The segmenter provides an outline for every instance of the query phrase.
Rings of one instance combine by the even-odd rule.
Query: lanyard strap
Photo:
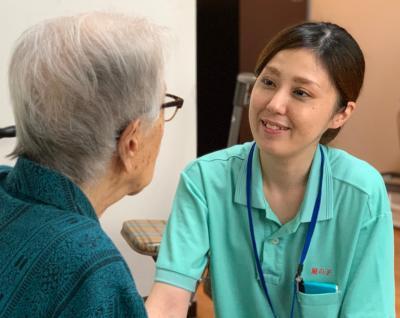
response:
[[[324,158],[324,154],[321,147],[320,148],[321,157],[320,170],[319,181],[317,197],[315,202],[312,216],[310,224],[307,232],[305,241],[299,262],[299,266],[298,270],[297,275],[301,276],[301,274],[303,267],[304,262],[309,249],[316,224],[320,208],[322,189],[323,174]]]
[[[262,269],[257,250],[257,247],[255,239],[253,222],[252,218],[251,209],[251,190],[252,168],[252,160],[255,147],[256,143],[254,143],[251,148],[248,158],[247,166],[246,185],[246,190],[247,206],[249,225],[253,251],[256,262],[257,269],[263,290],[268,302],[272,312],[274,318],[276,316],[272,303],[270,298]]]
[[[262,288],[266,297],[274,318],[276,315],[268,291],[258,254],[254,231],[254,228],[251,210],[251,191],[252,169],[253,156],[256,143],[253,143],[249,153],[247,165],[246,186],[246,196],[249,225],[250,233],[255,261]],[[302,272],[304,262],[307,255],[315,228],[320,208],[322,188],[324,157],[322,149],[320,147],[321,159],[320,172],[318,190],[317,198],[316,199],[310,224],[308,228],[305,241],[301,255],[296,275],[296,279],[300,277]],[[292,300],[291,313],[290,317],[293,317],[294,301],[295,294]]]

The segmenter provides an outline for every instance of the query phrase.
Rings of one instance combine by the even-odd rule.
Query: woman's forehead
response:
[[[292,80],[299,82],[308,83],[306,82],[314,83],[320,86],[326,84],[332,85],[330,76],[325,66],[319,57],[311,49],[302,48],[298,49],[288,49],[280,51],[271,58],[265,66],[261,74],[266,74],[266,73],[282,77],[289,78]]]

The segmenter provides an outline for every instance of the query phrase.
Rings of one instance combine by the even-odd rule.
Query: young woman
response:
[[[282,31],[263,50],[256,67],[257,78],[251,95],[249,115],[250,126],[255,142],[235,146],[203,157],[190,164],[183,172],[157,262],[156,282],[147,304],[150,317],[184,317],[190,297],[209,259],[211,273],[213,298],[217,317],[394,317],[394,282],[392,217],[384,184],[379,173],[368,164],[343,151],[326,146],[337,134],[356,108],[356,103],[363,81],[365,65],[362,51],[349,33],[339,26],[329,23],[304,23]]]

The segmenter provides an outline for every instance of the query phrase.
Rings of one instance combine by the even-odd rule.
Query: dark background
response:
[[[253,72],[258,55],[266,43],[279,31],[285,27],[306,20],[307,16],[307,1],[303,0],[197,0],[197,157],[205,154],[226,147],[228,139],[233,103],[232,105],[237,74],[241,72]],[[244,124],[242,135],[250,136],[248,126]],[[248,116],[245,112],[243,116]]]

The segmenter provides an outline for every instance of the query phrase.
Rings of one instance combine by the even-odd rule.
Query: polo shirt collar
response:
[[[300,207],[299,215],[293,221],[304,223],[311,221],[314,206],[318,191],[318,187],[320,172],[321,157],[320,148],[324,153],[325,160],[323,168],[324,173],[322,183],[322,188],[320,209],[318,217],[318,221],[327,220],[333,217],[333,195],[332,176],[329,162],[327,154],[327,147],[319,145],[313,159],[303,201]],[[252,162],[252,179],[251,208],[258,209],[268,212],[269,208],[265,199],[263,191],[263,183],[259,155],[259,150],[256,145]],[[242,163],[239,175],[236,181],[235,189],[234,202],[246,206],[246,183],[247,165],[248,157]],[[249,153],[252,143],[249,143],[248,151]]]
[[[325,162],[324,160],[323,172],[321,200],[319,213],[317,221],[327,220],[333,217],[333,195],[332,176],[326,146],[319,145],[315,153],[311,167],[307,183],[306,190],[303,201],[300,208],[300,220],[302,223],[311,221],[315,203],[318,193],[318,189],[321,170],[320,169],[322,157],[321,154],[321,149],[324,154]]]
[[[256,145],[254,152],[252,162],[251,198],[251,207],[257,209],[266,209],[266,203],[263,191],[263,184],[262,175],[259,157],[259,150]],[[246,159],[242,163],[239,175],[236,181],[235,190],[234,202],[243,205],[247,206],[246,199],[246,182],[247,170],[248,154]],[[250,152],[250,149],[253,143],[248,143],[247,152],[248,153]]]

